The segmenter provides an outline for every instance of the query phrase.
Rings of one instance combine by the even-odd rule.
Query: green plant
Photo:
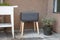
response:
[[[53,18],[43,18],[42,21],[43,25],[53,25],[55,21],[55,19]]]
[[[0,3],[0,6],[9,6],[9,4],[5,3]]]

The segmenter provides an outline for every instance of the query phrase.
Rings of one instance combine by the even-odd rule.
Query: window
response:
[[[60,12],[60,0],[54,0],[53,3],[53,12]]]
[[[53,0],[53,12],[57,12],[57,0]]]
[[[57,0],[57,12],[60,12],[60,0]]]

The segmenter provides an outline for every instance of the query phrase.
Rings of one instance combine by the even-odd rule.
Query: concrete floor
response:
[[[7,32],[7,33],[2,31],[1,33],[0,31],[0,40],[55,40],[60,40],[60,34],[54,33],[52,35],[48,36],[44,35],[42,31],[41,30],[39,36],[36,32],[29,30],[28,31],[24,31],[24,35],[21,39],[20,33],[19,32],[15,32],[15,38],[13,39],[12,36],[11,32]]]

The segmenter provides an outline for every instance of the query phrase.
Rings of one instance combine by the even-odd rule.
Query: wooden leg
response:
[[[38,22],[36,22],[37,30],[38,35],[39,33],[39,29]]]
[[[12,35],[14,39],[14,14],[12,14],[10,18],[11,18],[11,22],[12,28]]]
[[[21,29],[21,35],[23,35],[24,29],[24,22],[21,22],[21,27],[22,31]]]
[[[12,33],[14,39],[14,27],[12,27]]]
[[[34,22],[34,31],[36,31],[36,22]]]
[[[22,30],[22,23],[20,21],[20,33]]]

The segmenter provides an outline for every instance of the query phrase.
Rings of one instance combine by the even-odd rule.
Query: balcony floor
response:
[[[39,35],[35,32],[31,30],[27,30],[29,31],[24,31],[24,35],[21,39],[20,34],[19,32],[15,32],[15,38],[13,39],[12,36],[11,32],[5,32],[1,31],[0,34],[0,40],[55,40],[60,40],[60,34],[54,33],[52,35],[48,36],[44,35],[42,31],[41,30]]]

